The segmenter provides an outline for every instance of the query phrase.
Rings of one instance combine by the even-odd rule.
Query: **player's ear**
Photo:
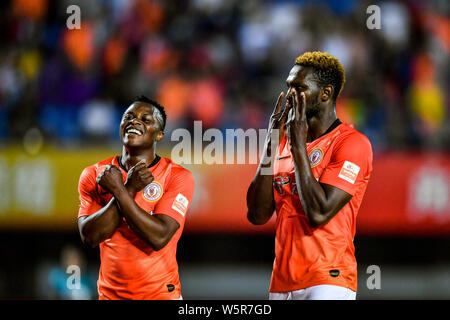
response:
[[[163,139],[164,135],[164,133],[162,130],[158,132],[156,136],[156,141],[158,142]]]
[[[331,85],[327,85],[323,87],[321,91],[321,100],[324,102],[328,101],[328,100],[332,99],[333,94],[334,90],[333,86]]]

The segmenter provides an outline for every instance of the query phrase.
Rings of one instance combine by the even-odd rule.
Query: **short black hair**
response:
[[[167,117],[164,107],[157,102],[151,99],[150,99],[144,95],[140,95],[135,98],[132,103],[138,102],[147,103],[158,109],[162,116],[162,120],[163,120],[161,131],[165,129]]]

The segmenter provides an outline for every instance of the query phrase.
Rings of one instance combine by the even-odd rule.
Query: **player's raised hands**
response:
[[[282,119],[284,115],[285,107],[283,110],[282,108],[282,104],[284,97],[284,92],[281,92],[277,100],[277,102],[273,111],[270,118],[269,129],[279,129],[281,122],[282,124]]]
[[[306,115],[306,97],[303,92],[299,93],[294,89],[288,98],[291,102],[293,107],[289,109],[286,124],[287,132],[287,136],[290,142],[291,146],[293,146],[294,142],[301,142],[305,144],[307,140],[308,130],[308,125]]]
[[[105,169],[97,176],[96,181],[103,189],[112,194],[124,187],[123,186],[123,178],[122,173],[119,168],[110,164],[105,167]]]
[[[129,170],[125,184],[128,191],[133,194],[140,191],[154,180],[154,175],[148,170],[146,160],[141,160],[134,166]]]
[[[279,96],[273,112],[270,119],[270,125],[269,132],[273,129],[279,130],[279,141],[283,137],[286,130],[286,123],[288,115],[289,110],[292,104],[286,103],[284,109],[283,106],[283,101],[285,96],[284,92],[281,92]]]
[[[286,129],[285,125],[289,108],[287,103],[283,109],[283,101],[286,94],[282,91],[279,96],[276,103],[273,111],[270,117],[268,135],[269,138],[272,133],[274,129],[279,131],[278,137],[278,141],[280,141],[284,135]]]

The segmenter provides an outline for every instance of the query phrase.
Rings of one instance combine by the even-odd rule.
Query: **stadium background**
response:
[[[78,202],[77,185],[83,167],[120,152],[118,126],[121,114],[135,96],[144,94],[157,100],[166,107],[168,118],[166,137],[158,148],[160,155],[169,156],[174,143],[169,140],[175,128],[192,129],[194,120],[201,120],[203,129],[266,128],[269,115],[295,57],[305,51],[316,50],[327,51],[339,58],[346,70],[347,82],[337,106],[338,116],[368,136],[374,148],[374,171],[359,216],[355,242],[359,276],[359,299],[450,299],[450,150],[448,54],[450,49],[448,1],[325,1],[241,1],[202,0],[180,1],[133,0],[89,1],[14,0],[1,2],[0,29],[0,298],[63,299],[96,299],[95,283],[99,264],[98,250],[82,245],[77,232],[76,219]],[[256,165],[203,165],[187,165],[196,178],[196,192],[179,245],[178,256],[184,299],[266,299],[269,284],[274,245],[273,222],[263,227],[252,226],[246,221],[245,194]],[[81,266],[82,290],[68,290],[66,267],[72,264]],[[81,7],[81,30],[68,30],[66,9],[71,3]],[[381,7],[381,30],[368,30],[366,8],[372,4]],[[375,264],[381,269],[381,289],[369,290],[367,268]]]

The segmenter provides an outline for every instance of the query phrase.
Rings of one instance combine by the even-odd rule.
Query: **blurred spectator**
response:
[[[14,0],[12,3],[12,13],[20,17],[25,17],[31,19],[35,21],[41,20],[45,15],[47,10],[48,0]]]
[[[83,105],[80,110],[78,117],[79,117],[78,121],[81,125],[82,134],[89,140],[93,140],[98,143],[104,142],[105,140],[111,140],[119,138],[119,131],[118,133],[120,115],[114,105],[111,101],[97,100],[91,100]]]
[[[103,67],[105,72],[107,76],[113,76],[117,74],[122,70],[127,52],[128,47],[127,47],[125,42],[122,38],[118,36],[114,36],[108,40],[105,46],[103,56]]]
[[[82,253],[78,248],[71,245],[66,245],[61,249],[60,263],[53,263],[49,261],[43,261],[38,267],[36,280],[39,282],[36,287],[38,291],[38,296],[42,299],[67,299],[82,300],[95,299],[97,294],[96,291],[96,281],[97,275],[88,268],[85,258]]]
[[[425,143],[432,144],[436,144],[435,137],[444,124],[446,113],[444,102],[444,94],[435,81],[435,67],[433,62],[427,54],[417,55],[413,62],[412,79],[412,83],[409,95],[411,107],[414,114],[414,127]]]
[[[222,86],[213,78],[205,78],[196,81],[193,85],[191,91],[190,100],[192,107],[192,111],[194,119],[202,120],[204,127],[216,127],[220,125],[220,118],[223,112],[223,105],[224,99]]]
[[[166,107],[169,119],[168,132],[180,126],[192,129],[192,120],[203,120],[205,127],[229,128],[236,127],[266,126],[267,117],[280,90],[284,89],[284,78],[298,55],[308,50],[324,50],[338,57],[346,69],[347,81],[338,105],[338,116],[354,125],[372,140],[375,151],[390,147],[421,148],[431,143],[434,148],[449,150],[448,57],[450,49],[448,1],[378,1],[381,11],[381,30],[368,30],[366,25],[368,1],[303,0],[251,1],[198,0],[167,2],[156,0],[72,1],[14,0],[2,6],[13,14],[3,12],[0,22],[3,43],[0,53],[0,138],[3,142],[16,141],[27,131],[23,124],[38,125],[44,130],[48,143],[63,143],[80,142],[87,136],[115,141],[114,122],[134,96],[144,94],[153,97]],[[66,26],[66,8],[70,3],[81,7],[82,29],[69,31]],[[10,121],[18,114],[22,115],[21,121]],[[98,126],[92,123],[98,118]]]
[[[84,20],[82,29],[75,29],[71,30],[67,29],[63,32],[62,38],[63,46],[64,50],[70,61],[73,65],[81,70],[85,70],[93,63],[93,59],[95,51],[94,42],[94,33],[93,26]]]
[[[178,76],[171,76],[161,81],[157,94],[157,101],[165,107],[167,115],[171,122],[177,122],[182,117],[186,114],[188,106],[191,89],[190,85],[187,81],[182,78]]]

